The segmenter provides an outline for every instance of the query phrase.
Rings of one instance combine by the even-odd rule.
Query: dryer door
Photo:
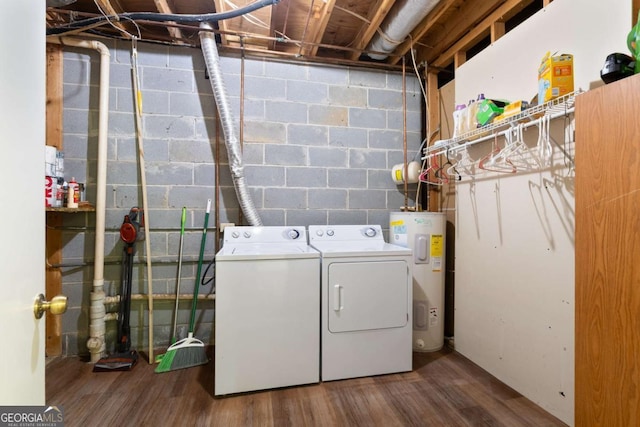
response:
[[[410,283],[407,262],[398,260],[384,261],[379,261],[333,263],[328,266],[328,298],[327,311],[329,331],[333,333],[379,329],[402,327],[406,325],[408,320],[408,294]]]

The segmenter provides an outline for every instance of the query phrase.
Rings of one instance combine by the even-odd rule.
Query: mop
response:
[[[132,208],[127,216],[126,214],[120,230],[120,237],[126,243],[123,252],[122,275],[122,286],[120,298],[120,305],[118,315],[118,331],[116,348],[116,352],[109,356],[102,358],[94,365],[93,372],[125,371],[131,370],[138,360],[138,355],[136,351],[130,349],[131,342],[130,337],[130,326],[131,286],[133,274],[133,258],[135,254],[135,245],[140,225],[137,221],[138,212],[138,208]]]
[[[207,206],[205,214],[203,232],[201,240],[200,252],[194,288],[189,329],[187,337],[174,343],[169,347],[155,370],[156,373],[162,373],[191,367],[205,364],[209,361],[204,347],[204,343],[193,336],[195,325],[195,317],[203,259],[211,204],[211,199],[208,199]]]

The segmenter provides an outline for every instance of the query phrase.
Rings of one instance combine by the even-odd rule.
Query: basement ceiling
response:
[[[413,49],[415,61],[420,65],[425,62],[436,69],[464,62],[467,51],[488,38],[491,42],[505,33],[505,24],[543,1],[522,0],[263,0],[259,3],[248,0],[47,0],[47,34],[118,38],[130,38],[132,34],[142,40],[176,45],[199,46],[198,22],[175,22],[168,19],[152,20],[137,12],[152,12],[156,14],[206,14],[228,12],[238,8],[253,7],[257,9],[241,16],[219,21],[213,24],[214,30],[219,37],[221,50],[241,50],[252,55],[281,57],[298,60],[371,66],[398,66]],[[403,24],[406,34],[391,34],[387,20],[403,14],[402,7],[409,7],[404,12],[414,23]],[[391,44],[391,49],[383,52],[370,43],[376,38],[382,39],[382,43]]]

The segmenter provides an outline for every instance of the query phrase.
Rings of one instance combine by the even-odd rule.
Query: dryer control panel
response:
[[[327,225],[325,226],[309,225],[309,239],[311,242],[332,241],[384,241],[381,225]]]

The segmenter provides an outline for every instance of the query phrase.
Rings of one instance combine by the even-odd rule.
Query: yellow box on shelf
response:
[[[541,62],[538,72],[538,104],[542,104],[550,100],[574,91],[573,55],[569,54],[565,54],[553,56],[548,51]]]

